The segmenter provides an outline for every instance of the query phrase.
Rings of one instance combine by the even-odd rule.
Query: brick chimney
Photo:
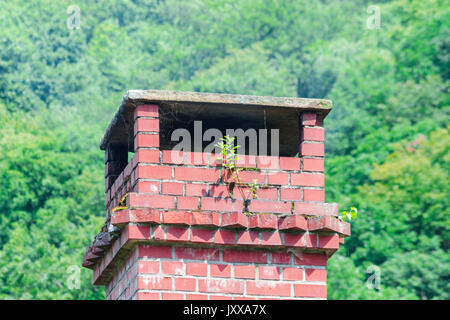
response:
[[[144,91],[129,90],[101,141],[100,148],[105,151],[105,191],[106,223],[91,246],[87,248],[82,265],[93,270],[93,284],[106,287],[106,299],[312,299],[325,299],[327,295],[327,260],[350,233],[350,225],[337,219],[338,211],[336,203],[325,203],[324,158],[324,134],[323,119],[331,109],[331,101],[326,100],[148,90]],[[231,129],[249,134],[241,142],[249,141],[248,145],[238,149],[237,165],[245,169],[239,172],[240,184],[235,180],[211,147],[212,136],[225,135]],[[183,135],[185,142],[191,149],[176,148]],[[244,196],[256,190],[256,198]],[[265,140],[270,152],[262,151]],[[256,181],[257,189],[250,187]],[[249,136],[256,133],[257,140]]]

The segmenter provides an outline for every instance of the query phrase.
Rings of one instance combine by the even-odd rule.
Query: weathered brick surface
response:
[[[299,265],[294,262],[294,253],[288,253],[239,250],[234,250],[225,248],[216,250],[187,247],[182,245],[172,246],[138,245],[122,267],[106,287],[107,299],[186,300],[197,298],[201,298],[209,300],[222,299],[238,300],[251,299],[287,299],[326,298],[326,270],[321,259],[308,259],[309,264]],[[279,254],[287,255],[288,259],[281,260],[275,265],[269,262],[273,255]]]
[[[117,155],[109,151],[105,155],[105,206],[108,219],[122,230],[120,237],[103,252],[94,246],[86,254],[83,264],[94,270],[94,283],[106,286],[107,299],[172,300],[207,299],[323,299],[327,298],[326,283],[327,277],[326,268],[327,258],[336,251],[350,233],[349,225],[336,220],[337,205],[325,203],[324,154],[324,139],[323,116],[310,111],[300,115],[300,138],[297,157],[280,157],[239,155],[237,165],[247,168],[238,173],[242,184],[257,182],[260,186],[254,199],[248,184],[240,189],[229,185],[235,180],[221,165],[218,155],[193,152],[183,152],[160,149],[159,107],[153,103],[136,106],[134,114],[134,155],[128,163],[124,151]]]

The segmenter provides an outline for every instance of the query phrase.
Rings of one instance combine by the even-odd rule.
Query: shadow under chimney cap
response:
[[[237,117],[245,117],[248,112],[257,108],[261,108],[273,110],[277,109],[281,112],[287,109],[291,111],[294,110],[301,112],[313,111],[320,114],[327,115],[331,109],[332,105],[331,100],[288,97],[278,97],[215,93],[185,92],[162,90],[130,90],[123,96],[123,100],[118,110],[111,121],[100,143],[100,149],[105,150],[108,145],[114,145],[125,146],[133,139],[130,136],[134,121],[133,117],[136,106],[144,104],[156,104],[169,107],[184,108],[191,108],[194,113],[197,107],[220,106],[226,108],[232,108]]]

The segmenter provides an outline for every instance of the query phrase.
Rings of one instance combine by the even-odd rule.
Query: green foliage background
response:
[[[367,29],[369,1],[310,0],[131,0],[67,1],[36,0],[1,2],[0,14],[0,299],[104,299],[104,289],[91,286],[91,270],[81,270],[81,289],[68,289],[69,266],[80,266],[84,250],[101,226],[104,218],[103,185],[103,155],[97,145],[126,89],[163,89],[324,98],[332,99],[335,107],[326,120],[326,201],[339,203],[340,208],[358,207],[360,216],[352,223],[352,236],[329,262],[329,299],[450,299],[449,213],[449,97],[450,19],[448,2],[437,0],[410,0],[377,1],[381,14],[381,29]],[[67,8],[74,3],[81,9],[81,29],[67,29]],[[377,265],[381,271],[381,290],[366,288],[367,267]]]

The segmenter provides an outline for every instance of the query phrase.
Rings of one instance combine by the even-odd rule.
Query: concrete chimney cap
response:
[[[156,104],[170,107],[185,108],[190,108],[194,113],[196,107],[220,106],[226,108],[232,108],[237,117],[247,116],[250,111],[261,108],[270,110],[289,111],[296,110],[300,112],[314,111],[325,116],[330,112],[332,105],[331,100],[290,97],[280,97],[214,93],[192,92],[184,92],[164,90],[130,90],[123,96],[123,100],[119,108],[109,125],[100,143],[100,149],[105,150],[109,144],[123,145],[125,141],[130,141],[130,126],[132,127],[134,121],[133,116],[136,106],[144,104]]]

